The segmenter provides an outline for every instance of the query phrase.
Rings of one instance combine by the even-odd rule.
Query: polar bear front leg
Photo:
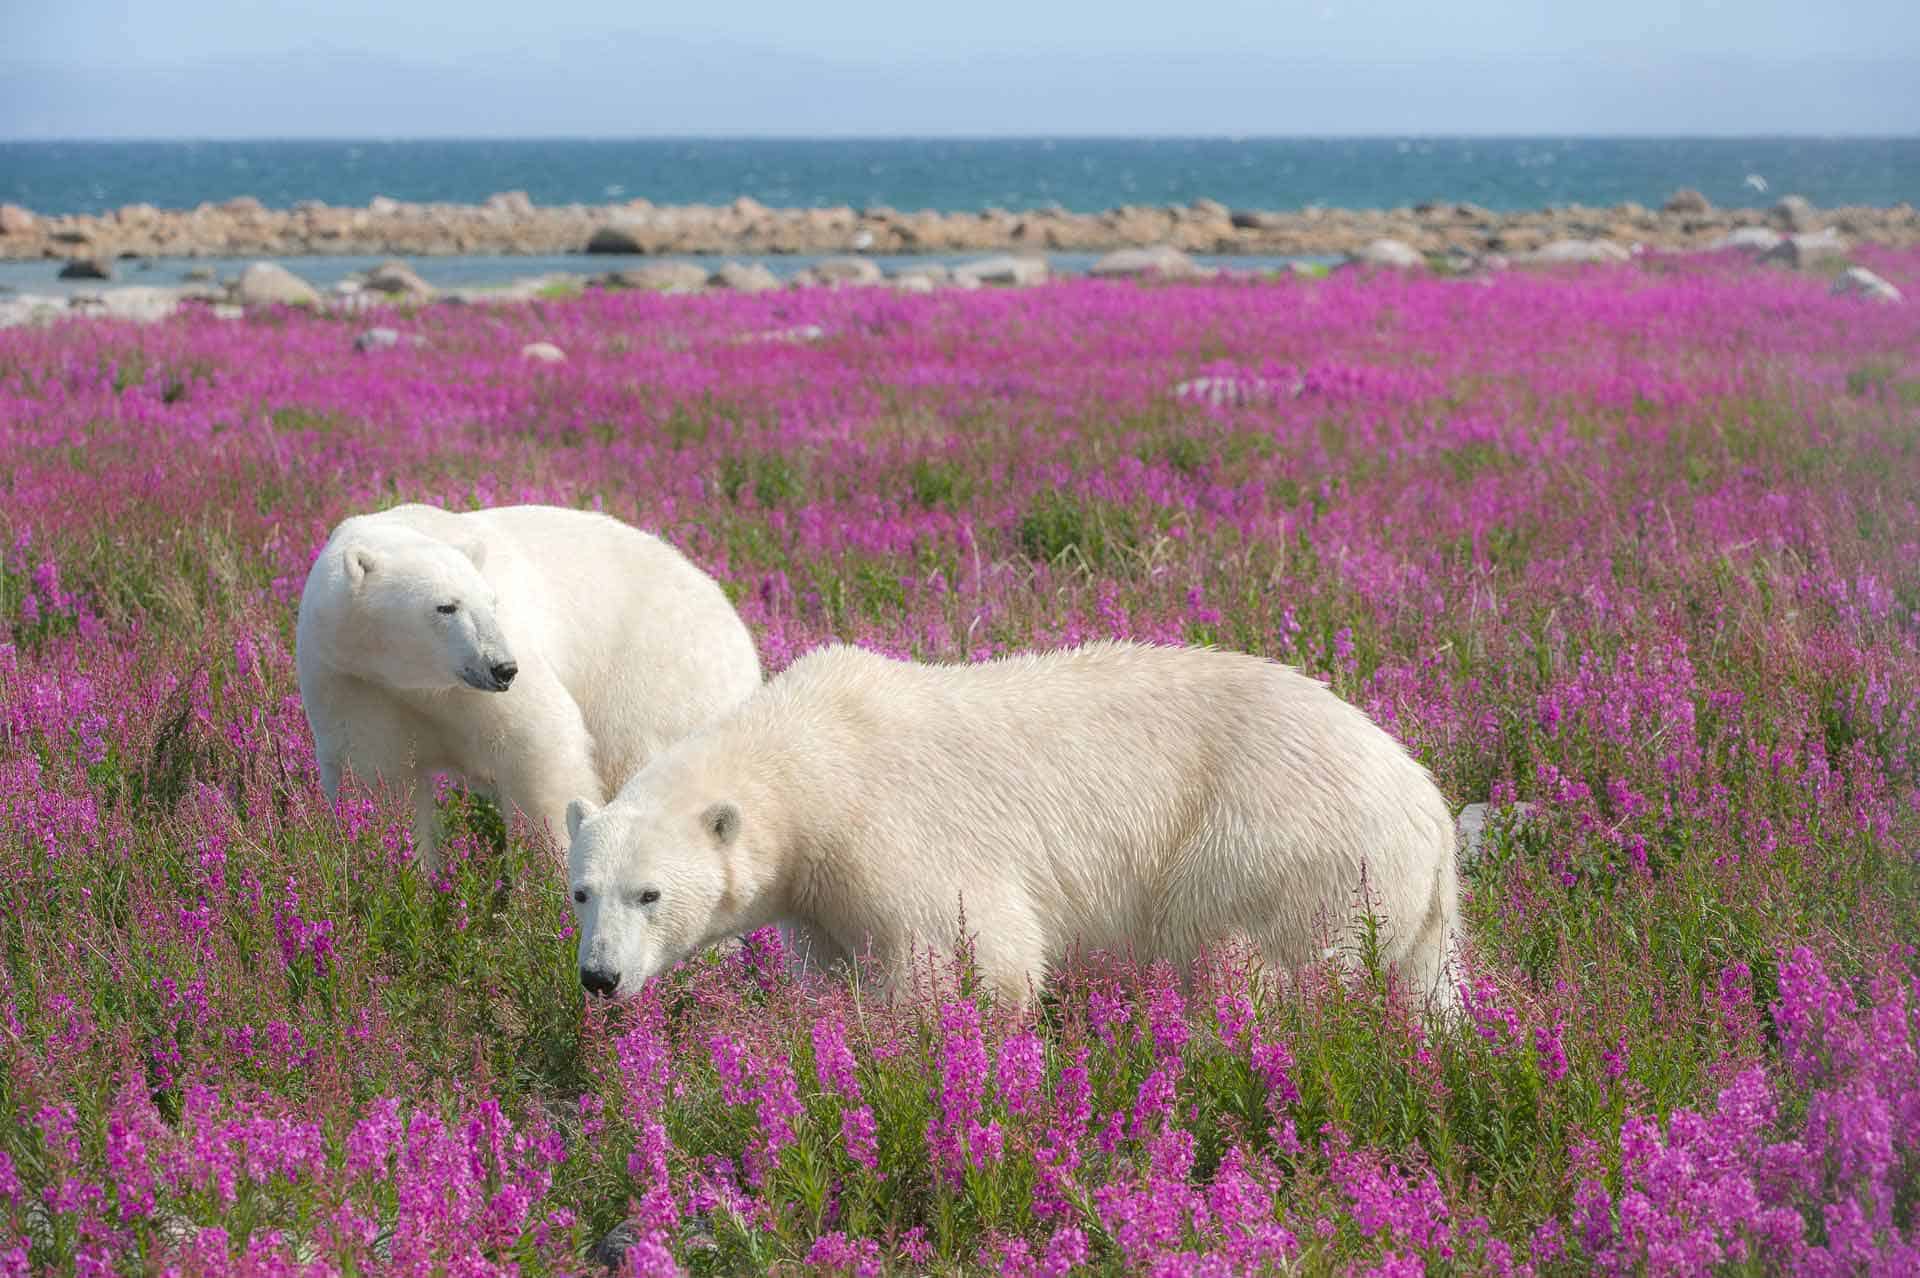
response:
[[[330,808],[337,804],[340,789],[349,771],[363,784],[383,788],[392,796],[410,800],[413,812],[412,830],[415,850],[428,874],[437,874],[440,863],[437,814],[431,773],[424,771],[418,755],[424,739],[423,726],[403,709],[364,687],[344,683],[328,686],[323,693],[330,712],[316,734],[316,752],[322,789]]]
[[[593,740],[573,699],[545,670],[530,672],[523,670],[524,689],[519,683],[500,699],[525,695],[525,699],[506,720],[504,742],[494,769],[499,798],[526,815],[564,854],[568,846],[565,810],[572,799],[585,798],[599,805],[611,798],[593,762]]]

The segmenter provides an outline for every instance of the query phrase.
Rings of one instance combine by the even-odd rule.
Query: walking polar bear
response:
[[[1432,779],[1383,729],[1317,682],[1267,660],[1224,651],[1107,643],[962,667],[910,664],[846,646],[807,654],[737,710],[659,755],[603,808],[583,797],[566,809],[582,982],[590,992],[622,997],[709,943],[784,919],[805,929],[828,961],[868,952],[893,972],[910,953],[951,949],[962,904],[979,974],[1004,998],[1022,1001],[1075,945],[1186,965],[1210,942],[1251,938],[1269,963],[1294,970],[1320,957],[1329,938],[1351,943],[1361,882],[1384,925],[1383,954],[1418,993],[1455,1002],[1446,962],[1457,924],[1454,821]]]
[[[295,637],[299,685],[329,803],[336,798],[344,771],[412,794],[416,842],[430,870],[439,866],[432,778],[445,773],[491,793],[562,839],[567,801],[579,795],[609,797],[662,748],[743,702],[762,682],[755,644],[719,585],[668,544],[604,515],[545,506],[517,506],[462,513],[414,503],[347,519],[332,531],[305,584]]]

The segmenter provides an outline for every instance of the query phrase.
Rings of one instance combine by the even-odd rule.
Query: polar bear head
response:
[[[382,529],[345,538],[337,548],[339,576],[346,595],[334,632],[334,650],[348,655],[354,673],[398,690],[439,691],[462,686],[487,692],[506,692],[519,668],[499,625],[497,593],[480,569],[485,560],[484,542],[452,544],[404,529]]]
[[[700,797],[696,788],[665,784],[657,761],[602,809],[586,799],[574,799],[567,808],[570,888],[579,932],[578,961],[582,983],[590,993],[621,998],[637,993],[645,983],[710,943],[761,925],[762,881],[749,848],[752,836],[740,806],[731,800]]]

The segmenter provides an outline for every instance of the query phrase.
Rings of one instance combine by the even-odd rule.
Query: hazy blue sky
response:
[[[1920,133],[1920,0],[1616,0],[1598,5],[1559,0],[1211,0],[1203,4],[973,0],[940,5],[744,0],[658,9],[642,0],[532,4],[472,0],[0,0],[0,137],[490,136],[708,134],[824,135],[1498,133]]]

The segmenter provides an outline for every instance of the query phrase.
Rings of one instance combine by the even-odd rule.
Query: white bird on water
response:
[[[1768,188],[1768,184],[1765,178],[1760,175],[1749,173],[1744,180],[1744,184],[1759,192],[1765,192]]]

